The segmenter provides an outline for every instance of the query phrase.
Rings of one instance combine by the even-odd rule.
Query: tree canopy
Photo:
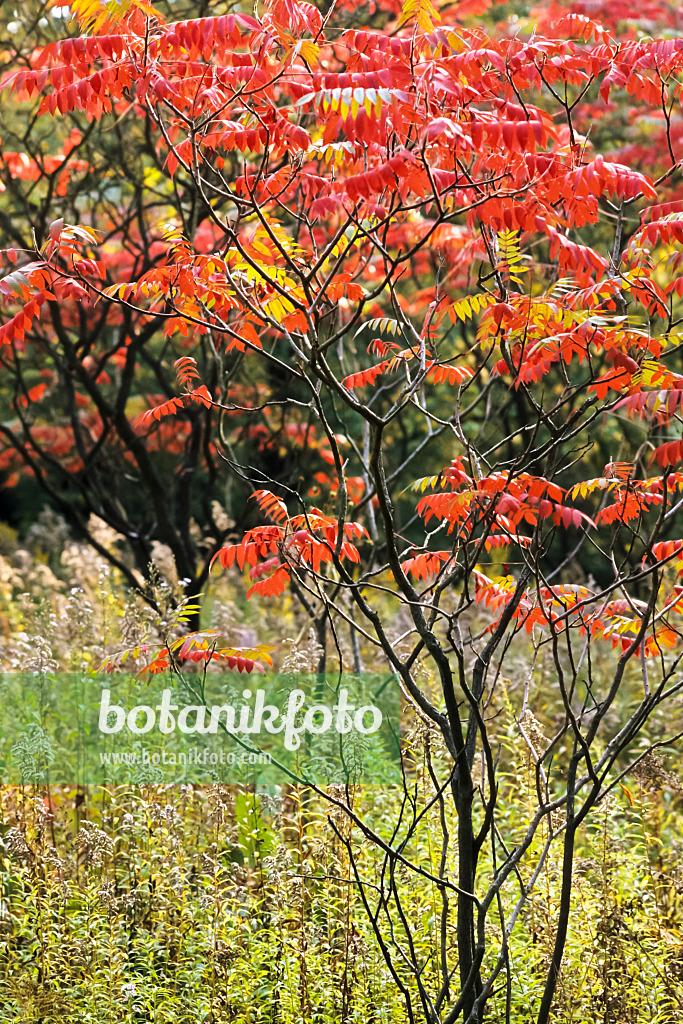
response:
[[[449,786],[457,814],[456,880],[438,879],[448,919],[448,893],[456,900],[455,968],[444,937],[440,989],[426,991],[415,955],[386,951],[412,1018],[417,1000],[427,1021],[479,1021],[505,961],[505,941],[484,971],[484,925],[502,887],[560,808],[567,864],[557,937],[537,1018],[548,1020],[564,948],[575,836],[586,814],[619,782],[625,757],[651,715],[677,692],[683,606],[683,451],[681,103],[683,52],[677,5],[651,4],[640,17],[662,26],[656,40],[617,5],[545,5],[529,14],[519,4],[388,2],[360,11],[347,1],[319,8],[302,0],[269,0],[256,8],[217,3],[178,21],[176,6],[76,0],[68,39],[35,8],[40,33],[6,38],[4,88],[13,109],[1,155],[0,219],[10,239],[0,291],[7,311],[0,329],[3,465],[14,483],[27,472],[74,528],[97,546],[87,522],[94,512],[124,538],[128,548],[105,552],[136,587],[147,572],[154,540],[167,544],[192,596],[221,568],[247,576],[247,598],[260,601],[291,595],[309,617],[320,643],[319,672],[388,664],[406,701],[438,731],[451,761],[434,800]],[[525,839],[512,850],[497,833],[499,783],[488,711],[514,644],[550,650],[563,707],[553,740],[535,750],[539,808]],[[222,659],[242,672],[263,669],[278,638],[264,635],[245,655],[220,646],[196,615],[190,635],[138,656],[145,672]],[[476,873],[483,845],[490,842],[501,858],[492,883]],[[635,672],[642,690],[633,705],[616,700]],[[607,677],[592,674],[601,649],[613,653]],[[387,623],[400,616],[400,644]],[[404,956],[409,983],[395,965]]]

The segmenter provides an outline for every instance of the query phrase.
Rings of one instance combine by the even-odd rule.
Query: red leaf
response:
[[[199,401],[207,408],[211,408],[213,401],[212,397],[206,385],[201,385],[193,391],[191,396],[194,400]]]
[[[683,441],[682,440],[672,441],[660,446],[653,451],[650,462],[655,461],[660,467],[665,468],[683,460]]]

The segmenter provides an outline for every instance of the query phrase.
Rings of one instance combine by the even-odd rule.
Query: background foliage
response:
[[[6,1020],[96,1022],[405,1020],[404,986],[417,1006],[421,981],[438,989],[441,895],[429,879],[386,859],[347,818],[311,792],[284,787],[268,791],[143,787],[102,792],[28,787],[2,790],[2,901],[0,905],[0,1003]],[[220,631],[234,647],[251,648],[267,635],[280,638],[275,664],[314,672],[329,654],[324,622],[289,592],[255,609],[245,600],[249,582],[208,576],[210,557],[264,519],[246,496],[263,479],[334,515],[337,500],[331,447],[309,413],[294,359],[262,373],[238,349],[217,355],[207,335],[168,338],[163,323],[116,304],[90,307],[76,290],[32,325],[27,350],[5,356],[0,400],[6,521],[0,532],[0,617],[3,670],[86,671],[144,641],[168,646],[192,621]],[[553,1012],[561,1022],[677,1022],[683,997],[681,790],[672,749],[665,745],[611,791],[576,840],[572,916]],[[161,266],[170,236],[157,226],[167,219],[199,248],[213,243],[208,207],[191,175],[170,177],[148,122],[123,109],[97,121],[76,107],[55,118],[37,117],[41,96],[21,102],[5,95],[0,173],[0,222],[6,246],[21,252],[53,242],[55,218],[103,231],[109,288]],[[535,810],[536,765],[529,753],[550,736],[563,714],[551,653],[522,638],[504,663],[487,711],[501,789],[499,828],[519,841]],[[458,832],[455,808],[427,796],[449,760],[440,733],[419,718],[406,716],[406,791],[359,789],[343,796],[378,835],[391,842],[397,817],[422,817],[402,852],[432,875],[457,871],[457,850],[442,851],[441,836]],[[616,84],[604,103],[597,82],[571,96],[585,146],[659,182],[658,201],[679,201],[680,102],[664,116]],[[554,846],[523,909],[487,1010],[489,1020],[531,1021],[542,992],[553,952],[562,878],[562,853]],[[642,462],[664,436],[662,423],[618,416],[594,422],[582,456],[564,468],[566,489],[627,458]],[[469,439],[513,462],[534,419],[516,387],[486,388],[486,379],[468,419]],[[459,232],[445,233],[431,252],[417,255],[403,292],[405,320],[421,328],[443,249],[453,264],[447,295],[454,305],[470,291],[474,251]],[[64,10],[32,0],[0,18],[0,52],[6,70],[31,64],[35,49],[77,31]],[[495,37],[550,32],[561,14],[555,5],[488,4],[475,1],[442,7],[442,20],[484,26]],[[652,2],[634,13],[623,4],[573,5],[623,42],[680,35],[680,5]],[[435,436],[423,461],[424,420],[408,406],[385,443],[408,484],[420,473],[435,475],[453,459],[449,435]],[[618,218],[622,251],[642,228],[638,207],[602,202],[599,219],[575,226],[576,241],[609,255]],[[498,270],[523,293],[528,256],[538,257],[543,285],[563,291],[559,270],[545,249],[499,232]],[[198,399],[174,419],[140,419],[146,410],[196,386],[190,369],[175,366],[191,350],[209,397],[223,387],[235,405],[218,429],[213,409]],[[548,564],[567,563],[577,584],[606,573],[588,545],[575,554],[573,536],[558,529],[547,552]],[[679,325],[681,292],[672,286],[660,319],[634,293],[628,309],[649,341]],[[383,910],[399,949],[394,977],[381,954],[362,894],[384,896],[387,870],[392,888]],[[475,347],[480,307],[455,309],[447,338],[458,354]],[[339,373],[364,373],[374,333],[365,327],[334,357]],[[391,645],[407,657],[408,612],[380,595],[377,604]],[[675,228],[658,235],[656,286],[668,290],[678,274]],[[335,636],[341,662],[370,664],[378,655],[346,623]],[[407,550],[425,536],[414,510],[416,495],[398,489],[397,510]],[[655,713],[637,754],[680,728],[681,704]],[[505,892],[486,926],[490,968],[517,894]],[[172,19],[229,13],[234,4],[159,4]],[[363,22],[393,32],[401,4],[368,3]],[[641,680],[632,665],[608,725],[637,705]],[[351,2],[323,7],[337,33],[359,24]],[[349,490],[360,516],[372,519],[368,482],[357,476]],[[549,368],[544,396],[561,396],[567,381],[562,363]],[[365,443],[360,417],[348,415],[340,426],[359,452]],[[221,170],[230,181],[245,173],[245,153],[233,149]],[[428,665],[417,671],[425,695],[438,700],[439,681]],[[479,871],[486,881],[496,872],[495,844],[482,850]],[[489,624],[484,609],[471,608],[464,622],[474,636]],[[394,394],[380,382],[371,401],[379,414],[391,407]],[[449,416],[454,393],[446,388],[434,398],[433,415]],[[432,5],[408,3],[403,13],[431,25]],[[595,680],[609,679],[610,648],[591,666]],[[22,452],[15,442],[28,422],[35,444]],[[676,344],[666,356],[673,375],[682,371]],[[631,551],[622,533],[612,547],[618,559]],[[186,607],[204,587],[201,618]],[[504,575],[510,566],[494,552],[490,564]],[[542,827],[528,853],[532,859],[547,836]],[[448,935],[445,951],[456,958],[455,936]],[[233,472],[224,473],[220,444]],[[614,542],[611,523],[600,534]]]

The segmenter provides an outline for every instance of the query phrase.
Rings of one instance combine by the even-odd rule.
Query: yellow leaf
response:
[[[440,23],[441,19],[439,14],[430,0],[405,0],[399,21],[399,27],[401,27],[414,18],[419,28],[427,34],[432,32],[435,26]]]
[[[620,787],[626,796],[632,808],[634,805],[634,801],[633,797],[631,793],[627,787],[620,783]]]

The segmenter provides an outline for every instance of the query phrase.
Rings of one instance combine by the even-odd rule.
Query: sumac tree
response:
[[[385,834],[354,813],[350,794],[331,796],[385,859],[380,885],[363,876],[361,848],[344,832],[357,887],[410,1020],[479,1022],[491,1005],[512,1005],[511,937],[554,845],[563,847],[554,947],[532,1009],[539,1024],[549,1019],[567,937],[576,835],[603,798],[618,787],[647,749],[674,742],[672,699],[681,689],[683,447],[680,343],[683,204],[679,194],[683,38],[643,39],[569,9],[546,8],[518,32],[477,18],[485,3],[380,5],[374,30],[358,26],[350,3],[322,10],[300,0],[270,0],[255,14],[210,4],[203,18],[173,22],[146,3],[77,2],[82,34],[33,51],[3,82],[17,102],[37,104],[40,117],[108,123],[145,140],[141,177],[103,187],[100,201],[75,206],[71,224],[56,216],[32,250],[11,251],[0,289],[9,308],[0,335],[4,382],[11,381],[14,420],[1,425],[8,462],[28,466],[48,489],[60,473],[94,494],[92,506],[128,538],[142,565],[152,536],[169,543],[182,574],[202,586],[210,566],[248,575],[249,597],[262,602],[289,593],[310,618],[321,646],[320,670],[389,666],[405,700],[442,744],[424,806],[407,786],[402,818]],[[526,659],[527,684],[514,694],[514,727],[532,765],[534,805],[523,831],[507,817],[497,714],[507,701],[507,665]],[[254,494],[248,532],[215,530],[203,561],[189,539],[189,494],[210,502],[225,479]],[[627,103],[657,126],[659,145],[624,161],[597,144],[602,122]],[[435,887],[433,963],[420,961],[400,896],[405,874],[420,875]],[[149,496],[134,529],[129,496],[112,491],[105,449]],[[431,810],[438,813],[440,854],[426,867],[410,851]],[[552,678],[555,708],[544,725],[536,671],[542,661]],[[50,413],[62,402],[67,441],[51,426]],[[179,455],[165,476],[163,455]]]

